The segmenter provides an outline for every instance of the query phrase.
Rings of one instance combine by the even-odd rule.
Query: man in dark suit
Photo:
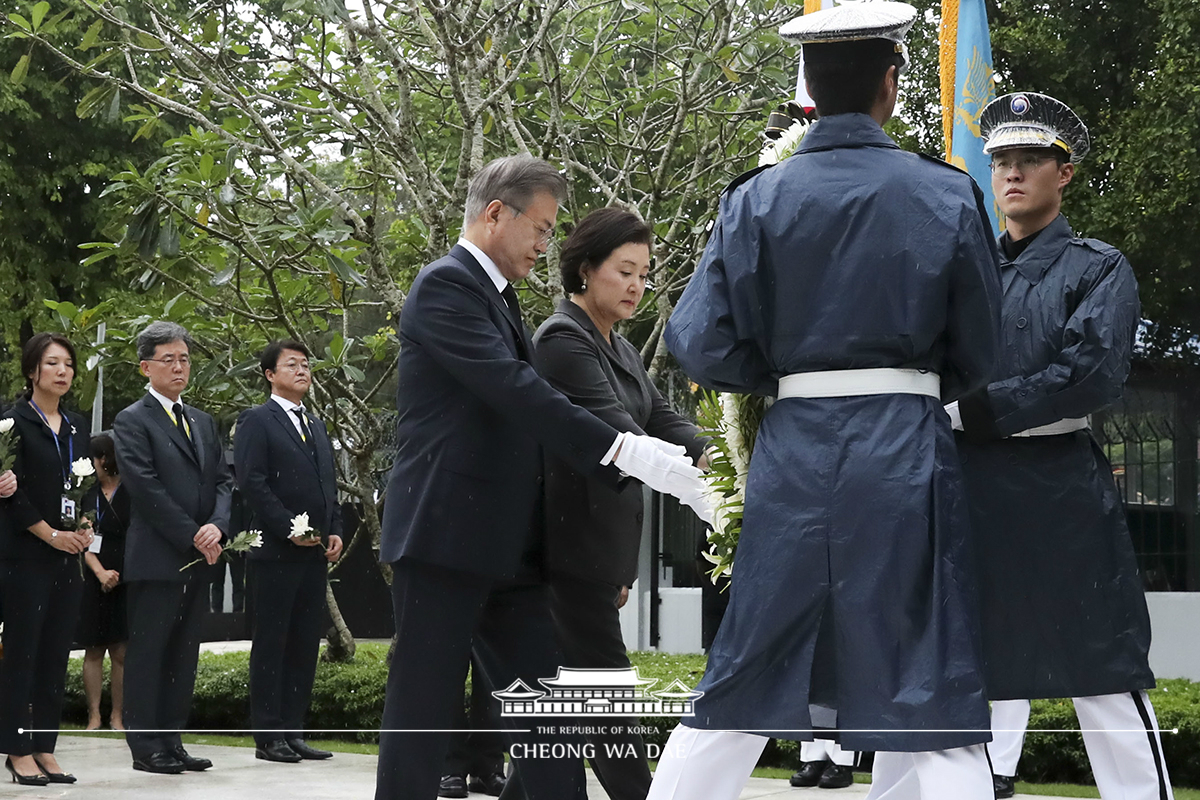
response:
[[[424,268],[413,283],[400,322],[397,453],[386,496],[380,558],[391,565],[397,644],[390,669],[381,738],[376,798],[432,800],[436,795],[456,703],[460,703],[472,644],[486,675],[501,690],[518,678],[535,687],[538,678],[555,676],[559,664],[541,571],[539,521],[543,446],[584,473],[602,475],[614,486],[623,472],[703,508],[702,485],[683,449],[646,436],[620,432],[572,403],[539,377],[531,363],[532,345],[510,283],[526,277],[552,236],[565,181],[551,165],[527,155],[492,161],[470,182],[462,238],[447,256]],[[524,788],[530,800],[568,800],[587,796],[580,758],[533,757],[528,744],[563,741],[537,733],[535,724],[533,734],[511,737],[516,780],[510,780],[506,795]]]
[[[129,640],[125,665],[125,721],[134,769],[157,773],[177,773],[210,768],[211,761],[188,755],[178,732],[186,726],[193,693],[203,617],[207,609],[208,576],[203,568],[181,569],[200,556],[211,566],[219,558],[228,529],[232,480],[224,459],[219,432],[212,417],[180,401],[190,376],[191,335],[175,322],[153,322],[136,338],[140,368],[150,383],[148,394],[116,415],[113,426],[118,465],[133,508],[127,535],[124,578],[128,585]]]
[[[328,563],[340,557],[342,522],[337,496],[333,449],[323,423],[304,408],[303,401],[312,381],[306,345],[296,341],[277,341],[266,346],[259,363],[272,392],[266,403],[241,413],[236,430],[234,457],[237,484],[263,535],[263,545],[251,551],[250,582],[253,634],[250,662],[250,698],[257,759],[288,763],[332,757],[332,753],[311,747],[303,741],[303,723],[311,695],[324,619]],[[312,535],[294,536],[293,520],[306,513]]]

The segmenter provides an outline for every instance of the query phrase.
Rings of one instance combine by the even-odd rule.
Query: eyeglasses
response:
[[[555,232],[554,228],[542,228],[531,218],[524,214],[523,210],[505,203],[514,213],[514,217],[523,216],[534,224],[535,231],[538,235],[538,242],[543,245],[547,245],[553,239]]]
[[[1024,174],[1036,169],[1043,163],[1050,160],[1058,160],[1053,156],[1025,155],[1019,158],[1005,157],[998,157],[993,159],[990,164],[991,173],[1005,175],[1015,168]]]
[[[184,368],[190,366],[190,357],[186,355],[177,357],[175,356],[169,356],[159,359],[144,359],[150,361],[162,364],[168,368],[173,368],[177,363]]]
[[[282,365],[278,365],[277,370],[287,370],[293,372],[302,372],[311,373],[309,362],[305,361],[300,362],[290,361]]]

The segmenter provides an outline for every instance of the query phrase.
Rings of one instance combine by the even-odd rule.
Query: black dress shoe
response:
[[[210,759],[200,758],[194,757],[187,753],[183,746],[178,746],[171,753],[176,759],[184,764],[186,770],[193,771],[202,771],[214,766]]]
[[[825,769],[822,774],[818,783],[818,787],[828,789],[845,788],[853,784],[853,772],[852,767],[839,765],[830,763]]]
[[[299,763],[303,758],[296,752],[283,740],[277,740],[256,747],[255,754],[257,759],[283,763]]]
[[[468,791],[465,778],[461,776],[453,775],[442,776],[439,786],[438,796],[445,798],[464,798],[468,797]]]
[[[998,800],[1002,800],[1014,797],[1015,791],[1015,777],[997,775],[993,775],[993,783],[995,796]]]
[[[60,772],[50,772],[35,758],[35,762],[43,775],[47,778],[49,783],[66,784],[72,784],[76,782],[76,777],[72,774]]]
[[[810,787],[817,786],[826,767],[831,762],[823,761],[816,761],[812,762],[804,762],[800,770],[793,775],[789,781],[790,785],[794,787]]]
[[[501,773],[493,773],[482,776],[473,776],[468,785],[470,791],[484,794],[495,797],[499,797],[505,788],[506,782],[506,777]]]
[[[321,750],[310,746],[302,739],[289,739],[286,744],[297,754],[303,759],[316,760],[328,759],[334,756],[332,752]]]
[[[10,758],[6,758],[5,765],[6,769],[10,772],[13,782],[23,785],[36,786],[45,786],[50,782],[48,777],[42,772],[32,775],[26,775],[17,772],[13,765]]]
[[[133,769],[158,774],[179,774],[185,771],[186,767],[184,763],[176,758],[170,752],[160,751],[133,760]]]

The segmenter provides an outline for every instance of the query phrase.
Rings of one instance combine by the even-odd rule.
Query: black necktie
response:
[[[175,419],[175,423],[188,442],[194,454],[198,456],[195,443],[189,432],[188,426],[185,421],[183,411],[182,403],[175,403],[172,408]]]
[[[519,303],[517,295],[511,284],[507,284],[501,294],[506,302],[511,318],[516,325],[519,331],[523,329],[523,325]]]
[[[305,442],[311,454],[316,458],[316,449],[312,434],[305,415],[303,406],[297,406],[290,410],[296,417],[299,423],[302,438]]]

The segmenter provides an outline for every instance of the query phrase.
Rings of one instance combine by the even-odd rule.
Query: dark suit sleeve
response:
[[[43,520],[43,515],[32,502],[27,492],[29,477],[29,466],[26,462],[26,443],[21,439],[28,434],[23,428],[23,422],[10,413],[6,416],[14,418],[15,424],[13,428],[15,456],[13,470],[18,479],[18,486],[15,492],[6,500],[13,525],[14,532],[27,532],[30,527]],[[60,528],[61,521],[46,521],[54,529]]]
[[[293,516],[273,492],[268,482],[269,460],[269,448],[266,415],[252,409],[242,412],[239,418],[234,439],[234,452],[236,480],[245,502],[253,512],[264,535],[282,541],[287,541]]]
[[[600,462],[615,441],[619,431],[574,404],[539,376],[532,364],[516,359],[488,312],[489,300],[482,294],[480,285],[469,286],[470,275],[447,269],[428,272],[422,284],[419,309],[402,320],[402,330],[419,345],[462,386],[520,430],[584,473],[614,478],[617,470],[601,467]]]
[[[218,472],[216,482],[216,495],[213,511],[206,523],[215,525],[223,534],[223,543],[233,537],[238,532],[230,531],[232,500],[232,493],[234,485],[234,480],[225,458],[224,450],[219,443],[221,442],[219,430],[214,419],[209,416],[210,434],[210,441],[218,443],[215,448],[215,454]]]
[[[318,421],[324,432],[329,455],[329,459],[333,473],[332,478],[334,482],[333,504],[330,527],[330,531],[324,532],[330,535],[342,536],[343,526],[341,505],[338,501],[338,492],[336,484],[336,455],[324,421]]]
[[[147,422],[141,404],[118,414],[113,423],[115,449],[122,479],[151,528],[184,553],[194,548],[194,538],[200,526],[184,510],[165,489],[160,479],[146,426]],[[228,497],[225,498],[226,518],[228,518]]]
[[[673,410],[654,385],[650,382],[650,391],[652,395],[652,407],[650,416],[645,427],[646,433],[661,439],[687,448],[687,454],[694,462],[700,458],[708,442],[706,438],[700,436],[699,428],[692,422]]]

